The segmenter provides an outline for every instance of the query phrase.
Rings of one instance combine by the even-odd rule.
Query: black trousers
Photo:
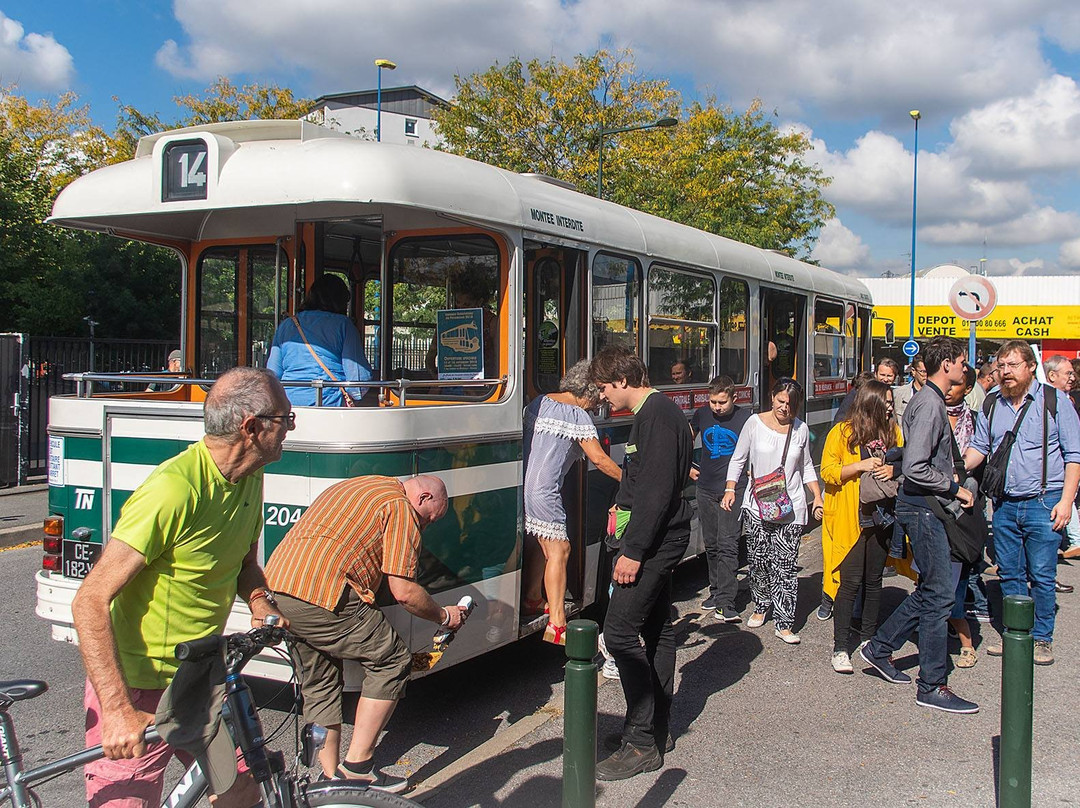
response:
[[[868,640],[874,636],[878,623],[883,570],[888,556],[890,530],[873,527],[863,529],[857,541],[839,565],[840,583],[834,606],[834,652],[846,649],[851,625],[854,602],[861,586],[865,583],[865,592],[863,605],[861,639]]]
[[[666,537],[654,555],[644,560],[634,585],[614,587],[604,624],[604,642],[617,663],[627,707],[622,740],[640,748],[655,746],[662,751],[669,729],[669,720],[674,684],[676,642],[671,618],[672,598],[671,582],[672,572],[686,551],[689,535]]]

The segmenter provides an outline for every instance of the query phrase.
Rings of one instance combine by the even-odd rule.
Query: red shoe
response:
[[[556,626],[549,623],[545,629],[543,640],[550,643],[562,646],[566,645],[565,633],[568,626]]]

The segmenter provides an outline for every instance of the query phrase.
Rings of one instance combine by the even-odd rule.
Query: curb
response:
[[[42,526],[39,524],[33,524],[0,529],[0,549],[7,549],[16,546],[32,542],[40,542],[43,535]]]
[[[0,490],[0,497],[24,494],[28,494],[42,492],[48,490],[48,483],[38,483],[29,485],[17,486]]]

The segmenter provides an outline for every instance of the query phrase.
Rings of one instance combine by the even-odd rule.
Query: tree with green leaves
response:
[[[604,140],[604,198],[749,244],[807,257],[820,229],[834,211],[821,194],[829,180],[817,166],[804,160],[811,144],[801,132],[782,132],[763,113],[758,101],[741,115],[711,99],[684,106],[680,95],[666,80],[645,78],[638,72],[630,49],[613,53],[601,50],[566,63],[554,59],[524,62],[515,58],[472,75],[455,77],[456,97],[453,105],[433,113],[446,150],[517,172],[540,172],[571,183],[586,193],[596,194],[600,131],[649,124],[667,116],[679,118],[678,126],[608,135]]]

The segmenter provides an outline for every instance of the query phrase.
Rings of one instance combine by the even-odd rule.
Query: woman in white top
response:
[[[747,623],[748,627],[758,627],[764,624],[767,610],[772,607],[777,637],[789,644],[798,644],[801,638],[793,631],[798,583],[795,568],[800,541],[809,516],[804,485],[814,494],[810,511],[815,518],[821,519],[823,505],[820,487],[811,456],[809,428],[795,416],[801,404],[803,392],[801,386],[790,377],[776,380],[771,390],[771,410],[749,417],[741,433],[728,468],[725,494],[720,506],[730,511],[734,504],[736,482],[748,464],[752,483],[748,486],[742,507],[744,529],[747,534],[751,590],[756,609]],[[782,464],[791,513],[780,523],[763,519],[753,492],[753,480],[777,471]]]

